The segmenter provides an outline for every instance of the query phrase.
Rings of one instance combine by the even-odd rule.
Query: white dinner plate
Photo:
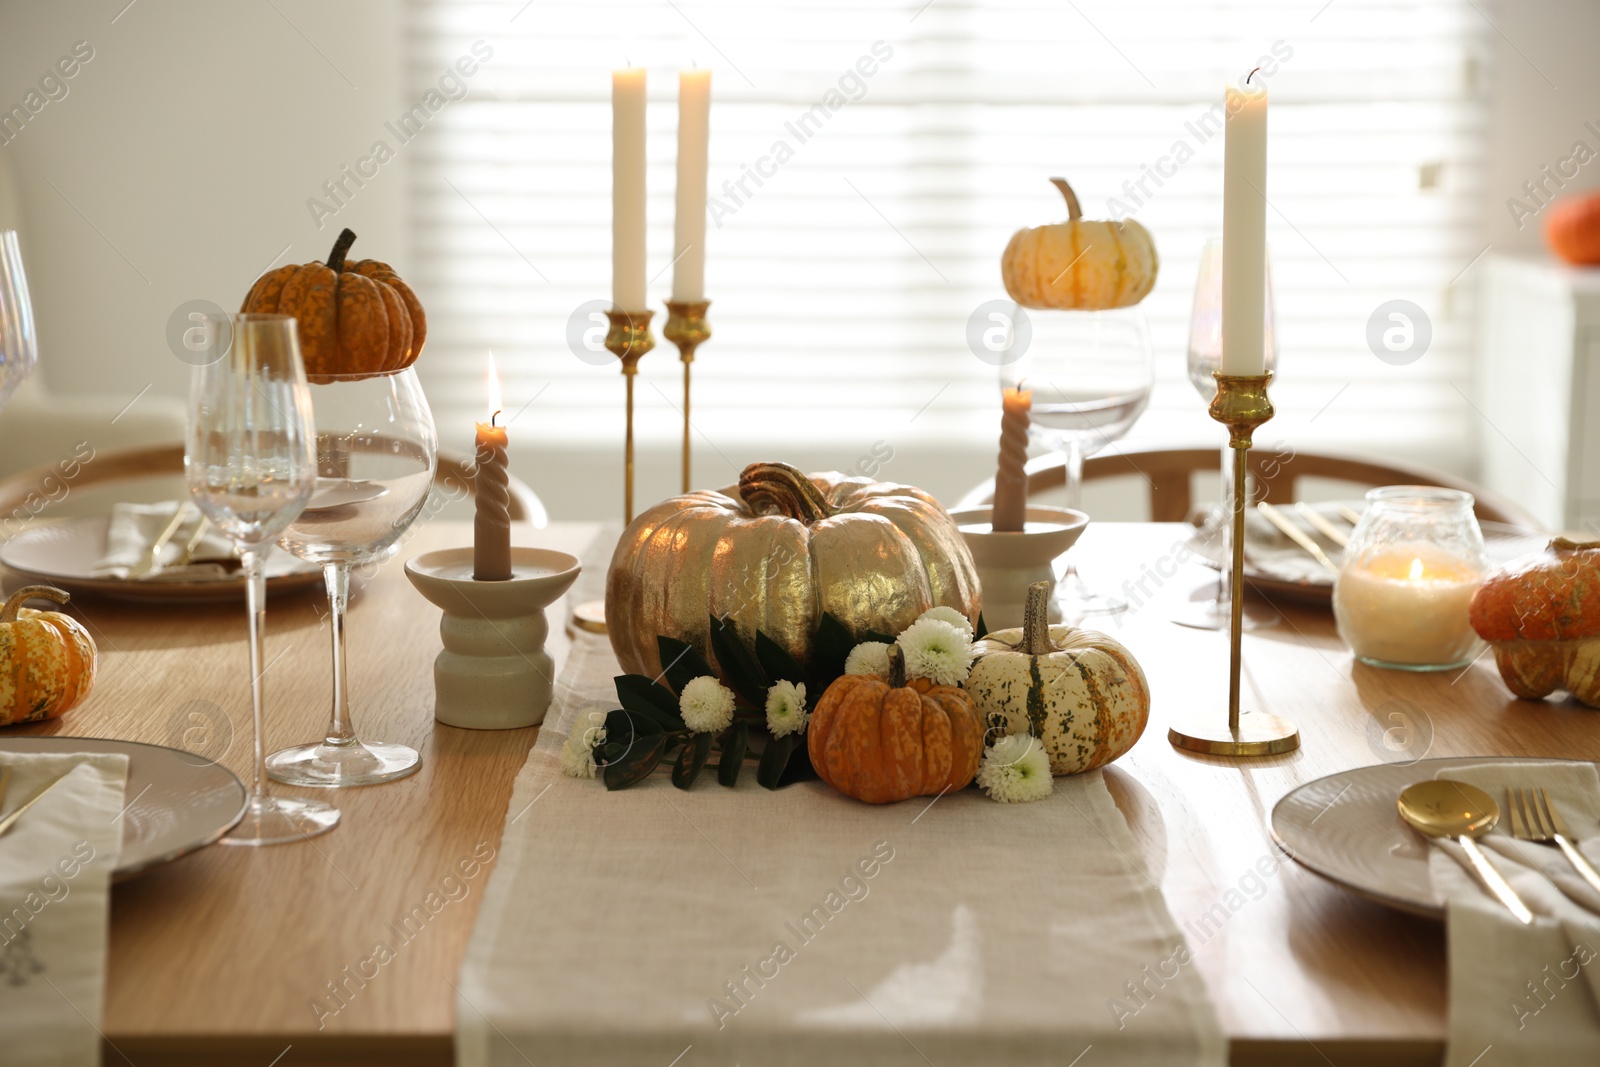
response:
[[[246,591],[242,573],[234,572],[222,576],[184,577],[156,575],[135,581],[94,575],[94,567],[105,555],[109,516],[99,515],[45,524],[24,530],[0,546],[0,564],[14,577],[5,583],[9,590],[24,584],[50,584],[71,593],[145,602],[242,600]],[[322,585],[322,569],[276,549],[267,560],[267,586],[269,594],[299,590]]]
[[[0,751],[20,753],[115,753],[129,756],[121,850],[112,881],[121,881],[215,843],[240,821],[246,809],[247,789],[230,770],[200,755],[158,745],[107,739],[48,736],[0,736]]]
[[[1396,807],[1399,794],[1411,784],[1435,778],[1443,769],[1509,762],[1582,763],[1562,760],[1535,761],[1529,758],[1464,757],[1381,764],[1333,774],[1299,786],[1279,800],[1272,810],[1271,829],[1274,840],[1293,860],[1334,883],[1376,901],[1404,911],[1442,920],[1444,903],[1435,896],[1429,874],[1429,844],[1401,818]]]

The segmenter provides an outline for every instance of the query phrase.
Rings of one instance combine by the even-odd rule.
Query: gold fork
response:
[[[1600,875],[1571,842],[1566,825],[1544,789],[1510,788],[1507,792],[1512,836],[1518,839],[1542,843],[1554,842],[1561,850],[1573,868],[1592,887],[1600,893]]]

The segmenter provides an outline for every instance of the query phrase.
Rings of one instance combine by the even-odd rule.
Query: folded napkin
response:
[[[110,876],[120,851],[128,757],[114,754],[27,754],[0,752],[0,767],[11,767],[11,780],[1,811],[11,812],[65,774],[0,840],[0,1046],[4,1062],[43,1067],[98,1065],[106,960]]]
[[[143,580],[218,580],[237,573],[238,565],[232,543],[215,528],[209,528],[194,549],[187,564],[176,566],[187,544],[201,521],[201,512],[186,501],[167,501],[151,504],[120,503],[113,506],[107,531],[105,555],[90,569],[93,577],[128,579],[134,567],[142,562],[179,507],[187,509],[184,519],[160,552],[160,566]],[[269,552],[263,570],[268,578],[303,569],[308,566],[289,554]]]
[[[1446,1067],[1469,1067],[1493,1045],[1492,1062],[1585,1065],[1600,1063],[1600,896],[1575,873],[1557,847],[1512,839],[1505,791],[1512,786],[1545,787],[1584,856],[1600,865],[1600,773],[1593,764],[1499,763],[1442,771],[1437,775],[1482,787],[1502,807],[1500,825],[1478,842],[1536,917],[1531,925],[1523,925],[1479,884],[1461,847],[1447,841],[1430,850],[1430,873],[1436,892],[1446,903],[1450,980],[1449,1035]]]

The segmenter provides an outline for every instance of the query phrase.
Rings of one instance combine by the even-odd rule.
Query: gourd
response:
[[[992,632],[975,644],[977,655],[966,685],[991,737],[1030,732],[1044,744],[1054,776],[1077,774],[1100,767],[1122,756],[1136,743],[1147,725],[1151,703],[1147,678],[1127,648],[1103,633],[1048,624],[1049,582],[1030,584],[1023,627]]]
[[[611,643],[625,672],[657,677],[662,671],[657,640],[659,634],[689,643],[715,666],[710,637],[710,618],[729,619],[747,642],[761,631],[807,668],[822,614],[827,611],[858,636],[867,632],[900,633],[932,606],[947,605],[976,621],[980,606],[980,586],[970,553],[954,522],[933,497],[914,487],[828,472],[808,476],[782,463],[754,463],[743,470],[737,488],[677,495],[642,512],[625,531],[613,556],[607,578],[606,613]]]
[[[903,655],[898,646],[890,646],[890,679],[886,682],[874,675],[843,675],[826,689],[811,717],[807,732],[808,754],[819,777],[844,794],[868,803],[883,804],[965,788],[976,775],[983,752],[983,730],[971,699],[959,688],[939,685],[907,686]]]
[[[65,604],[70,594],[50,586],[26,586],[13,593],[0,608],[0,726],[40,721],[57,717],[81,704],[89,696],[95,680],[97,651],[93,638],[79,622],[62,613],[21,608],[30,598],[46,598]]]
[[[1101,221],[1083,219],[1078,199],[1064,178],[1051,178],[1066,200],[1069,217],[1066,222],[1019,230],[1011,238],[1001,258],[1002,279],[1007,292],[1020,306],[1036,309],[1093,310],[1121,308],[1139,303],[1154,288],[1160,261],[1150,234],[1137,220]]]
[[[295,317],[308,380],[317,383],[348,375],[371,376],[398,371],[410,366],[420,354],[426,337],[426,317],[416,295],[388,264],[375,260],[347,261],[346,257],[357,236],[347,228],[339,235],[326,262],[283,266],[260,276],[246,296],[240,311],[248,313],[283,314]]]
[[[1551,205],[1546,216],[1545,229],[1546,240],[1553,252],[1570,265],[1585,266],[1600,264],[1600,193],[1590,193],[1564,198]]]
[[[1539,699],[1563,688],[1587,706],[1600,707],[1600,542],[1576,542],[1557,536],[1541,553],[1513,562],[1488,575],[1474,595],[1468,616],[1475,631],[1491,645],[1503,682],[1518,697]]]

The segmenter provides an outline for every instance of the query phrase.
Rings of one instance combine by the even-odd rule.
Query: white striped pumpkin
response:
[[[1030,585],[1024,627],[993,632],[976,643],[977,657],[965,687],[985,725],[989,742],[1004,735],[1029,733],[1043,741],[1054,776],[1077,774],[1100,767],[1124,755],[1140,737],[1148,721],[1151,700],[1146,676],[1128,649],[1108,636],[1098,632],[1048,624],[1049,582]]]
[[[1014,234],[1001,257],[1002,279],[1009,296],[1023,307],[1035,309],[1090,310],[1122,308],[1139,303],[1154,287],[1160,263],[1151,234],[1137,220],[1107,221],[1083,219],[1079,202],[1065,179],[1052,178],[1068,202],[1069,218],[1066,222],[1019,230]]]

